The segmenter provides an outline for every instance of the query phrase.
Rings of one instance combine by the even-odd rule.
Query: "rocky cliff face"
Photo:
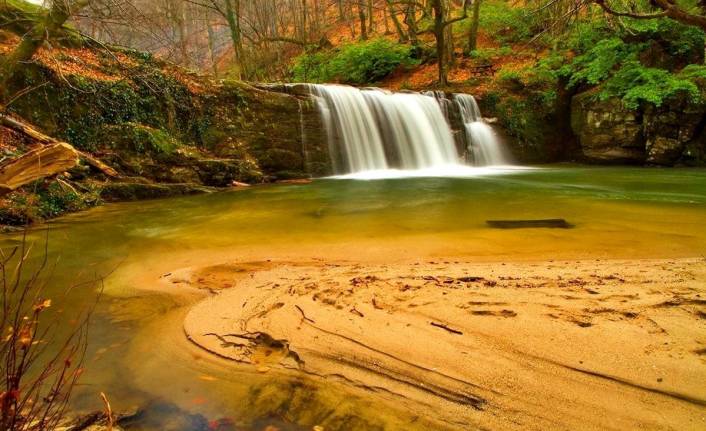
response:
[[[11,108],[13,112],[50,134],[64,140],[81,149],[94,152],[111,164],[125,177],[141,177],[152,181],[168,183],[195,183],[222,188],[234,181],[253,182],[324,175],[330,172],[327,150],[315,104],[311,97],[263,90],[238,82],[213,82],[155,62],[142,62],[127,70],[112,70],[113,64],[101,64],[103,75],[66,75],[40,63],[31,65],[12,85],[19,91],[43,81],[41,88],[17,101]]]
[[[706,120],[706,107],[692,104],[683,99],[672,100],[659,107],[649,106],[634,110],[627,109],[620,99],[597,100],[594,92],[585,92],[573,97],[571,108],[571,118],[572,128],[577,137],[584,157],[589,161],[603,163],[618,163],[647,164],[671,166],[676,164],[697,165],[706,163],[706,141],[704,137],[704,124]]]

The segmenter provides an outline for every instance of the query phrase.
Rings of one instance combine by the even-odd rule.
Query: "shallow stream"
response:
[[[55,308],[69,318],[97,293],[92,289],[77,288],[63,295],[67,285],[105,275],[103,295],[92,322],[86,372],[74,400],[76,409],[100,410],[99,391],[107,392],[116,411],[130,411],[156,401],[173,404],[184,412],[202,415],[210,421],[225,418],[250,429],[263,429],[272,423],[283,429],[308,429],[323,419],[336,417],[341,429],[368,429],[374,426],[414,423],[424,429],[424,421],[401,409],[381,409],[375,399],[340,382],[324,382],[287,372],[258,373],[253,367],[235,365],[205,353],[187,341],[180,325],[189,305],[208,294],[159,281],[162,275],[185,268],[237,261],[245,275],[254,266],[271,262],[381,262],[431,260],[447,257],[489,261],[572,259],[697,257],[706,255],[706,170],[557,166],[534,169],[503,171],[469,177],[360,180],[350,179],[322,179],[306,185],[262,186],[209,195],[108,205],[60,219],[32,231],[29,238],[40,246],[48,232],[49,255],[57,264],[52,276]],[[568,229],[494,229],[487,226],[486,220],[546,219],[562,218],[575,227]],[[174,417],[173,409],[155,408],[157,417]],[[20,240],[17,235],[3,237],[3,246],[8,248]]]

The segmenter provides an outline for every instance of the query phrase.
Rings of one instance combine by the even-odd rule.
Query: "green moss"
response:
[[[160,155],[171,155],[179,146],[179,142],[163,130],[153,128],[139,124],[129,122],[118,126],[108,127],[104,136],[110,140],[110,145],[119,150],[129,152],[134,152],[143,154]]]
[[[40,6],[20,0],[4,0],[0,2],[0,28],[6,30],[10,31],[18,35],[21,35],[28,31],[37,21],[39,17],[43,15],[43,10]]]
[[[144,65],[139,65],[131,70],[122,72],[131,75],[129,79],[110,81],[95,79],[80,75],[69,75],[63,78],[39,64],[33,63],[26,66],[12,84],[15,89],[37,87],[30,97],[21,98],[13,103],[12,109],[50,134],[65,140],[83,150],[94,151],[100,148],[99,135],[106,125],[142,124],[155,129],[160,129],[182,142],[200,144],[204,132],[210,124],[211,119],[199,102],[185,85],[160,70]],[[157,148],[164,144],[157,142]]]
[[[30,29],[46,14],[46,9],[36,4],[21,0],[0,0],[0,29],[8,30],[20,36],[24,35]],[[84,37],[70,24],[64,24],[61,36],[56,38],[56,42],[64,46],[79,47],[84,45]]]

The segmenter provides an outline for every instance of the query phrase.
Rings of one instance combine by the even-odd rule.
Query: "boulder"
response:
[[[641,115],[631,110],[627,109],[619,99],[598,100],[594,92],[585,92],[573,97],[571,105],[571,126],[579,141],[583,155],[588,161],[607,163],[644,163],[646,154]]]
[[[645,104],[635,109],[628,109],[620,99],[616,98],[601,100],[597,97],[598,88],[574,96],[571,105],[571,126],[579,141],[582,152],[587,160],[604,163],[629,163],[671,166],[682,164],[693,165],[706,165],[706,138],[703,133],[706,122],[706,104],[696,103],[685,94],[665,100],[660,106]]]
[[[647,157],[647,163],[668,166],[688,161],[689,155],[685,153],[689,144],[695,140],[703,127],[703,123],[706,113],[706,107],[690,103],[685,97],[671,100],[659,107],[647,106],[644,111],[643,124]]]

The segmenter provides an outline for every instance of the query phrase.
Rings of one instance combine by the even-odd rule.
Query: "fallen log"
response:
[[[487,225],[494,228],[505,229],[532,228],[559,228],[568,229],[574,227],[563,219],[540,219],[538,220],[490,220],[486,221]]]
[[[59,141],[39,131],[35,128],[21,121],[9,116],[2,112],[0,112],[0,125],[4,126],[23,134],[40,143],[46,145],[52,145],[61,143],[70,146],[70,144]],[[106,175],[112,177],[117,177],[120,175],[115,170],[89,154],[74,149],[86,163],[102,172]],[[2,111],[2,107],[0,105],[0,111]]]
[[[15,159],[11,160],[0,166],[0,196],[8,193],[22,186],[42,178],[55,175],[66,171],[77,165],[79,161],[79,153],[69,144],[59,142],[53,144],[45,145],[34,149]]]

